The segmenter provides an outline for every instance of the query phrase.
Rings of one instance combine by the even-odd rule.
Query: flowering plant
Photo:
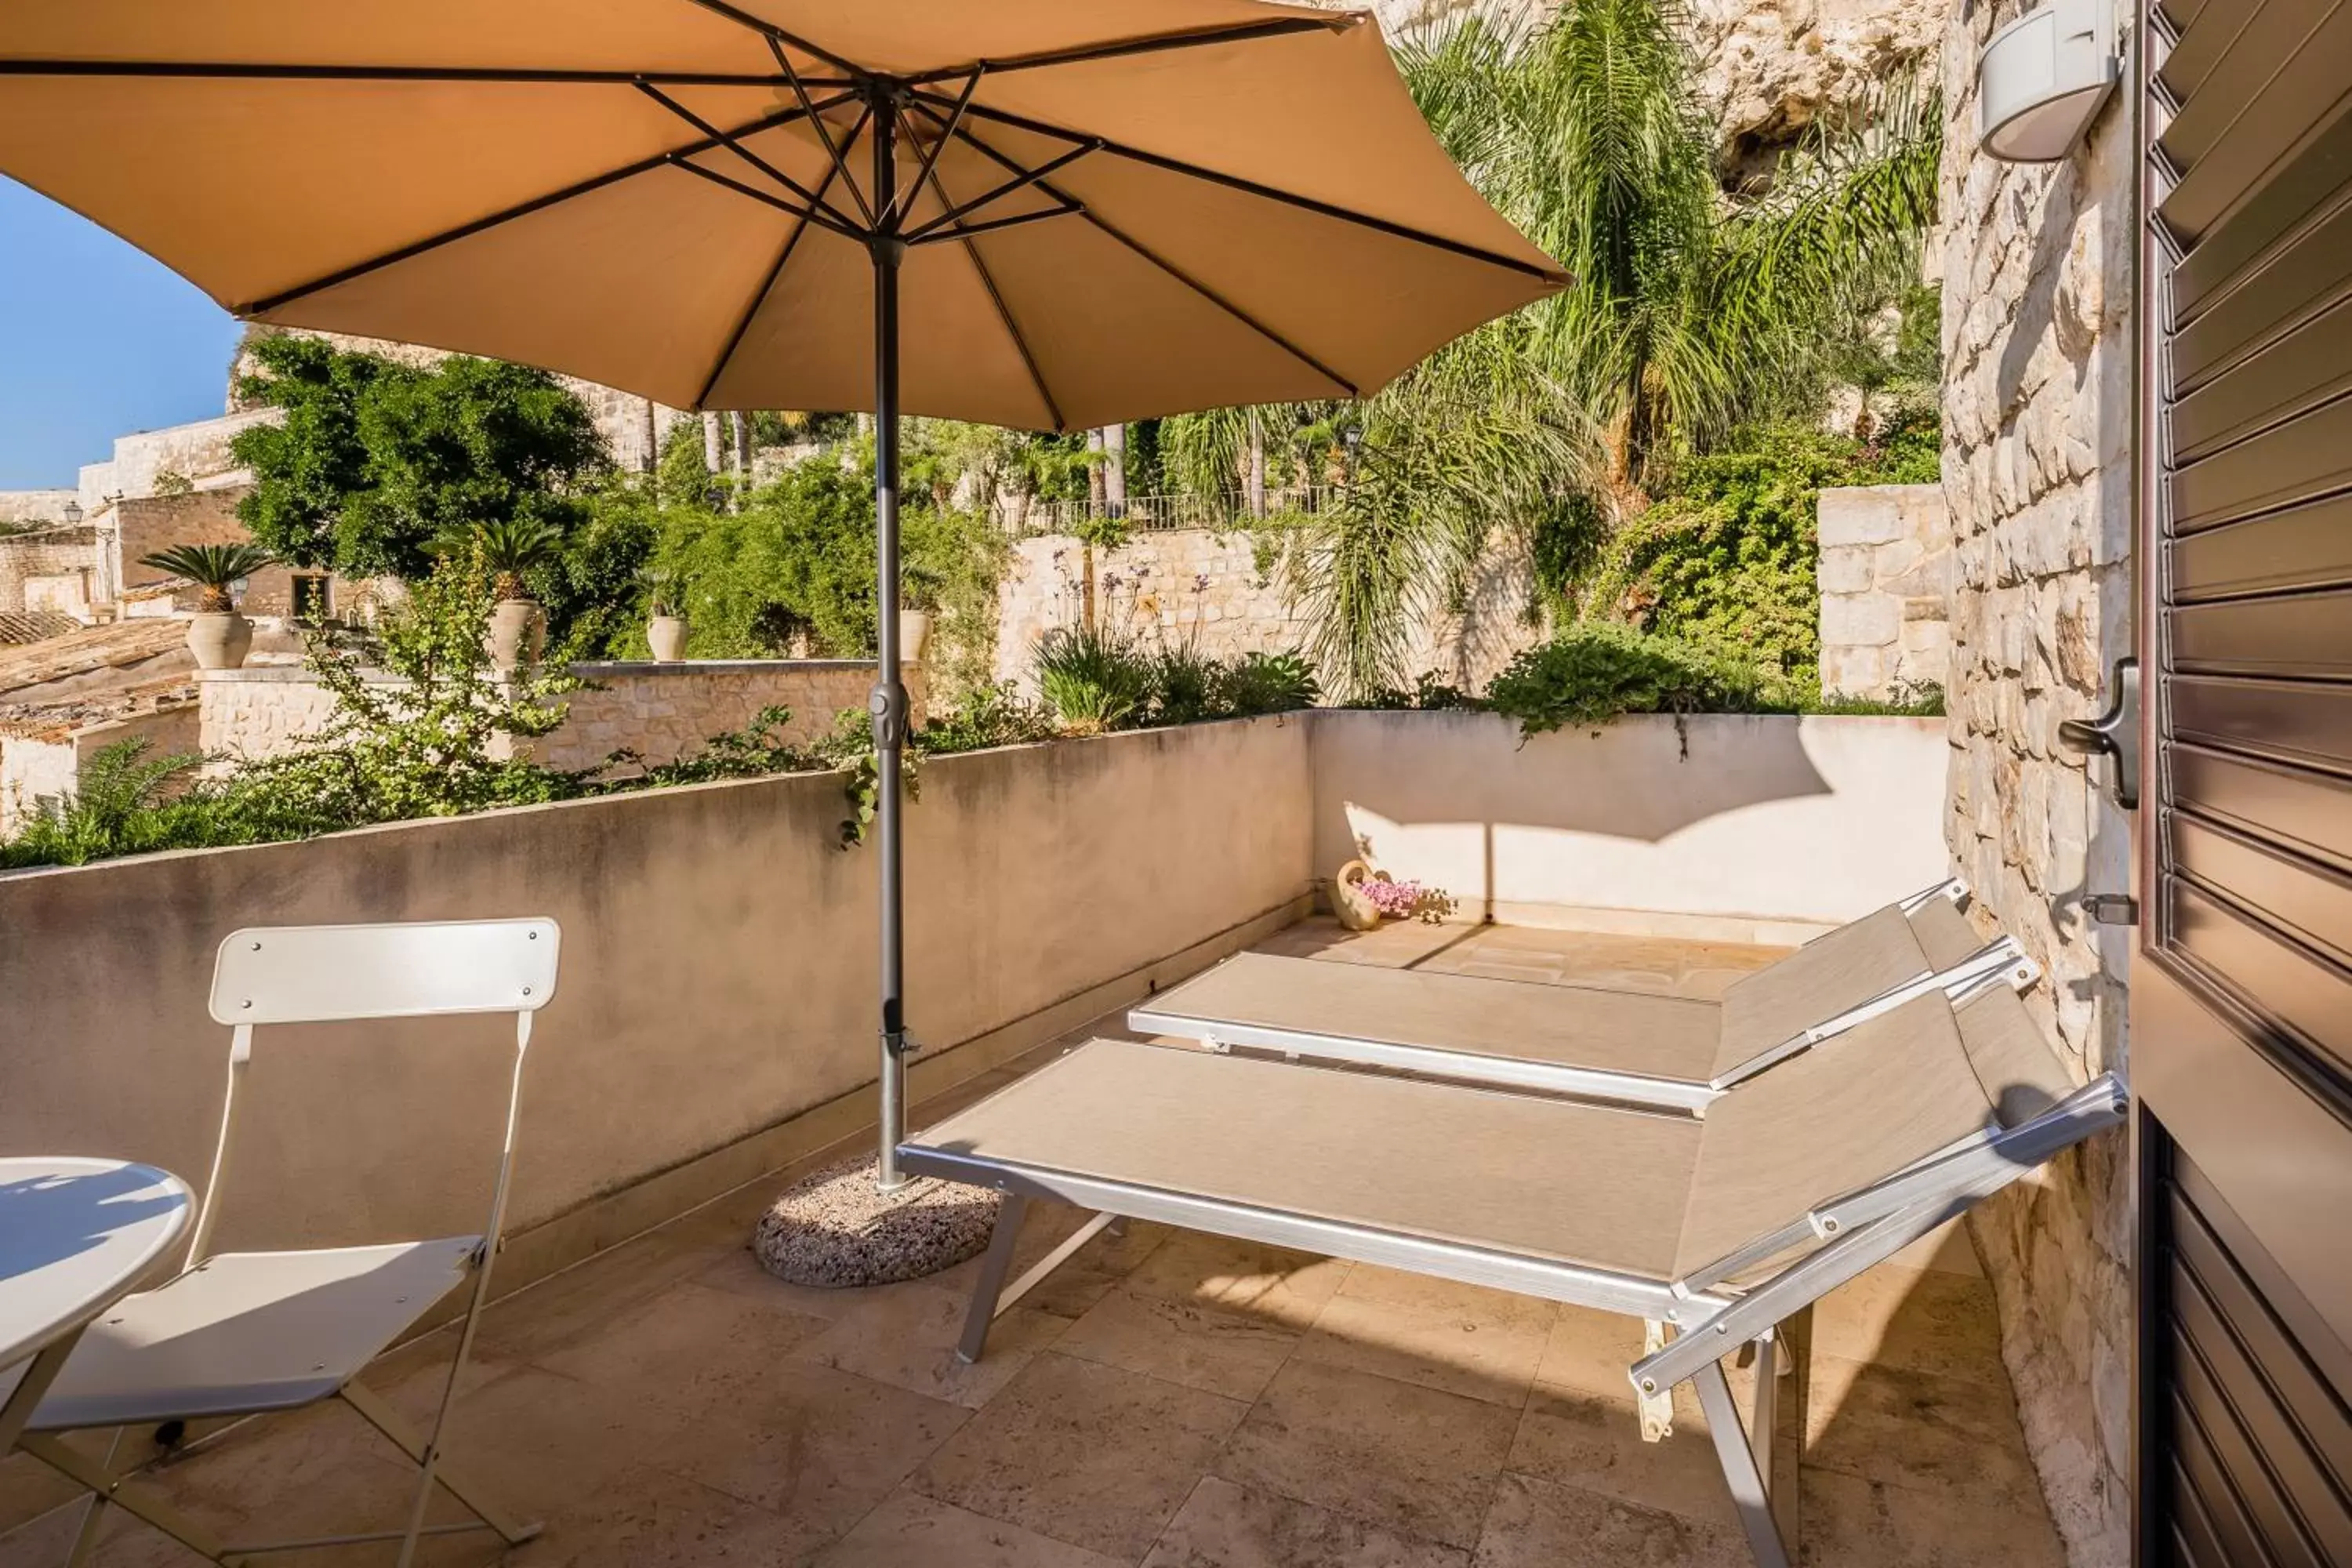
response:
[[[1455,910],[1458,901],[1442,889],[1428,888],[1415,880],[1400,882],[1376,877],[1358,884],[1360,890],[1383,920],[1418,919],[1427,923],[1438,923]]]

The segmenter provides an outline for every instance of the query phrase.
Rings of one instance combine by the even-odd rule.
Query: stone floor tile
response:
[[[1982,1279],[1986,1276],[1968,1232],[1965,1219],[1955,1219],[1903,1248],[1887,1260],[1887,1267],[1929,1269]]]
[[[1300,1358],[1367,1371],[1420,1385],[1457,1393],[1516,1409],[1524,1404],[1549,1334],[1549,1312],[1522,1310],[1549,1304],[1504,1297],[1505,1305],[1448,1291],[1432,1291],[1418,1300],[1395,1300],[1358,1293],[1352,1287],[1370,1271],[1360,1268],[1327,1306],[1297,1349]]]
[[[1122,1568],[1129,1560],[1104,1555],[903,1489],[887,1500],[838,1543],[815,1558],[813,1568]]]
[[[459,1402],[450,1419],[449,1451],[482,1479],[506,1506],[525,1517],[548,1518],[596,1492],[609,1477],[658,1457],[673,1435],[692,1417],[669,1405],[646,1404],[621,1389],[584,1383],[529,1365],[497,1379]]]
[[[1360,1264],[1349,1270],[1338,1293],[1368,1302],[1451,1313],[1492,1322],[1549,1326],[1558,1314],[1558,1304],[1536,1297],[1369,1264]]]
[[[1126,1287],[1138,1294],[1218,1306],[1302,1330],[1310,1325],[1354,1268],[1349,1263],[1297,1250],[1193,1232],[1179,1232],[1127,1277]]]
[[[1065,1318],[1081,1318],[1178,1233],[1171,1226],[1130,1219],[1117,1235],[1108,1230],[1094,1237],[1022,1300],[1024,1306]],[[1034,1204],[1016,1252],[1013,1278],[1017,1279],[1093,1216],[1087,1212],[1064,1204]],[[978,1259],[971,1265],[972,1279],[961,1282],[959,1288],[968,1293],[978,1273]]]
[[[966,1407],[814,1363],[787,1360],[776,1365],[747,1366],[741,1382],[646,1458],[660,1468],[802,1522],[829,1538],[844,1532],[880,1502],[972,1415]]]
[[[1643,1442],[1630,1387],[1626,1400],[1538,1384],[1522,1415],[1507,1464],[1507,1469],[1549,1482],[1570,1485],[1703,1523],[1736,1529],[1739,1521],[1704,1421],[1677,1419],[1675,1434],[1657,1443]]]
[[[1517,1413],[1478,1399],[1295,1358],[1281,1370],[1217,1460],[1213,1472],[1226,1479],[1331,1509],[1375,1523],[1465,1548],[1474,1544],[1518,1420]]]
[[[2032,1507],[1991,1506],[1969,1489],[1939,1489],[1894,1487],[1808,1466],[1804,1472],[1801,1523],[1804,1568],[2065,1568],[2066,1557],[2055,1530],[2037,1499]]]
[[[731,1248],[688,1217],[687,1222],[661,1227],[540,1280],[487,1308],[473,1352],[488,1363],[520,1363],[558,1352],[577,1334],[602,1330],[618,1314],[704,1269]]]
[[[1469,1554],[1464,1550],[1392,1531],[1271,1492],[1244,1488],[1211,1475],[1202,1480],[1144,1561],[1143,1568],[1465,1568]]]
[[[581,1489],[572,1507],[551,1521],[545,1534],[508,1555],[501,1568],[700,1568],[719,1563],[740,1568],[772,1568],[802,1563],[825,1542],[803,1523],[782,1518],[731,1496],[652,1467],[638,1467],[621,1472],[596,1488]]]
[[[918,1471],[908,1485],[927,1496],[1132,1563],[1144,1555],[1248,1409],[1244,1403],[1110,1366],[1044,1352]]]
[[[1640,1320],[1564,1303],[1559,1307],[1549,1329],[1546,1344],[1536,1373],[1536,1382],[1631,1402],[1635,1398],[1628,1370],[1643,1353],[1643,1328]]]
[[[1507,1473],[1502,1479],[1473,1559],[1477,1568],[1753,1568],[1753,1557],[1739,1530],[1701,1524],[1670,1512],[1643,1508],[1576,1487]]]
[[[582,1332],[535,1363],[580,1382],[625,1392],[635,1398],[692,1413],[703,1411],[727,1396],[732,1388],[830,1329],[826,1321],[688,1280],[619,1312],[599,1330]]]
[[[1186,1300],[1138,1295],[1119,1289],[1108,1294],[1055,1342],[1055,1352],[1108,1364],[1244,1401],[1255,1400],[1300,1341],[1298,1331],[1264,1318]]]
[[[2009,1390],[1934,1374],[1815,1354],[1804,1457],[1809,1466],[1896,1486],[1948,1489],[1993,1509],[2041,1507],[2041,1496]]]
[[[1817,1353],[1977,1382],[2006,1391],[2010,1385],[2001,1355],[1997,1310],[1989,1280],[1953,1273],[1880,1266],[1827,1294],[1814,1309],[1813,1345]]]
[[[967,1365],[955,1353],[969,1304],[964,1297],[926,1283],[903,1289],[865,1304],[798,1348],[801,1358],[976,1409],[1013,1379],[1031,1357],[1067,1330],[1069,1321],[1021,1304],[995,1321],[982,1361]]]

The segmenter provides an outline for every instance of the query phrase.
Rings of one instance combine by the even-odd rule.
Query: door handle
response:
[[[2141,686],[2140,667],[2136,657],[2117,659],[2113,668],[2108,707],[2097,719],[2062,721],[2057,737],[2063,747],[2080,755],[2105,754],[2111,760],[2112,796],[2124,810],[2136,810],[2139,803]]]

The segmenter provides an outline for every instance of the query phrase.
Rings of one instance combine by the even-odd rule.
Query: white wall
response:
[[[1493,714],[1334,712],[1318,715],[1314,737],[1315,869],[1328,878],[1362,845],[1392,877],[1440,885],[1463,901],[1457,917],[1748,940],[1798,941],[1942,879],[1948,863],[1940,823],[1947,753],[1942,719],[1760,716],[1625,717],[1602,729],[1521,738],[1516,722]]]

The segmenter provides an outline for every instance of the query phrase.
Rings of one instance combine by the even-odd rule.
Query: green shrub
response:
[[[1375,692],[1355,706],[1375,710],[1474,710],[1485,709],[1488,704],[1477,696],[1444,679],[1436,671],[1423,671],[1412,689],[1386,689]]]
[[[1526,736],[1570,727],[1594,727],[1624,713],[1754,710],[1762,698],[1755,673],[1696,645],[1612,623],[1588,623],[1570,628],[1550,642],[1523,652],[1490,684],[1486,701],[1495,710],[1517,719]]]
[[[1314,706],[1320,690],[1312,665],[1300,653],[1252,652],[1221,668],[1216,683],[1223,714],[1244,717],[1293,710]]]
[[[775,704],[761,709],[745,727],[709,737],[696,753],[645,768],[637,778],[615,782],[614,788],[661,787],[822,770],[830,765],[826,761],[782,741],[778,733],[793,716],[790,708]],[[640,754],[625,751],[613,753],[607,762],[607,768],[643,762]]]
[[[1109,630],[1083,626],[1055,628],[1044,636],[1034,661],[1041,697],[1065,729],[1075,733],[1098,733],[1119,728],[1147,711],[1155,691],[1154,662],[1130,640]]]
[[[16,837],[0,845],[0,868],[82,864],[116,856],[241,841],[217,798],[190,776],[205,759],[193,753],[151,757],[152,740],[138,738],[111,744],[94,754],[82,772],[78,794],[67,798],[44,797]]]
[[[927,754],[947,754],[1047,741],[1057,735],[1052,716],[1045,709],[1024,699],[1012,682],[982,688],[971,693],[941,717],[933,720],[912,737],[911,745]]]
[[[1151,657],[1152,694],[1150,721],[1167,725],[1184,724],[1230,716],[1231,709],[1226,671],[1220,662],[1189,644],[1163,647]]]

